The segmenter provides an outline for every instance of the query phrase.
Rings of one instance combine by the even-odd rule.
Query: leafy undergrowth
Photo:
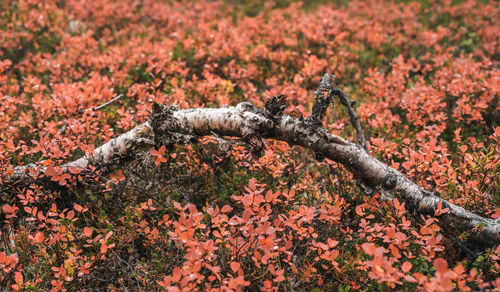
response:
[[[97,172],[62,174],[56,165],[73,160],[147,119],[153,101],[187,107],[214,107],[248,100],[260,107],[270,95],[287,94],[290,105],[285,112],[297,116],[312,109],[312,93],[324,71],[336,75],[335,83],[357,100],[357,109],[373,155],[431,191],[482,216],[500,217],[499,115],[500,77],[500,6],[496,1],[363,1],[305,4],[288,1],[249,1],[235,6],[227,2],[137,0],[5,0],[0,3],[0,169],[7,175],[15,165],[34,163],[47,166],[51,185],[1,185],[0,286],[16,290],[140,290],[164,288],[169,291],[201,289],[292,290],[426,290],[435,291],[492,289],[500,285],[500,247],[483,249],[467,241],[468,234],[444,234],[436,224],[439,218],[414,216],[399,200],[381,201],[378,194],[368,195],[357,188],[351,174],[332,161],[316,162],[312,152],[269,140],[263,156],[253,161],[245,147],[236,146],[228,152],[222,152],[210,137],[192,145],[156,149],[106,177]],[[354,138],[345,112],[338,104],[327,115],[326,128],[337,135]],[[102,110],[91,109],[120,94],[124,97]]]

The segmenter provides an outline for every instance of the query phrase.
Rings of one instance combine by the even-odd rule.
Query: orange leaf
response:
[[[15,281],[18,285],[22,285],[23,283],[23,276],[21,272],[15,272]]]
[[[44,239],[44,234],[41,232],[37,232],[34,237],[36,242],[38,243],[42,243]]]
[[[376,246],[374,243],[364,243],[363,242],[362,247],[366,254],[373,256],[375,253],[377,247]]]
[[[366,214],[364,213],[363,210],[362,206],[358,205],[355,209],[356,214],[362,217],[363,216]]]
[[[172,282],[175,283],[179,282],[180,278],[181,280],[182,275],[181,270],[177,267],[176,266],[173,270],[172,277]]]
[[[500,218],[500,208],[497,208],[495,212],[495,214],[493,214],[492,218],[495,219]]]
[[[402,267],[402,271],[406,273],[410,271],[412,267],[412,264],[409,262],[405,262],[404,264],[403,262],[401,269]]]
[[[6,204],[2,206],[2,208],[3,212],[9,214],[9,213],[13,213],[13,209],[10,205]]]
[[[235,273],[239,270],[240,266],[240,263],[236,262],[231,262],[230,266],[231,266],[232,271]]]
[[[230,212],[233,208],[231,206],[227,205],[226,205],[222,207],[221,212],[224,213]]]
[[[111,236],[113,233],[113,231],[109,231],[106,235],[104,239],[104,240],[108,240]]]
[[[76,211],[81,213],[83,209],[83,207],[81,205],[77,204],[76,205],[75,203],[74,208]]]
[[[70,167],[69,169],[70,173],[74,174],[78,174],[80,173],[82,169],[75,167]]]
[[[338,245],[339,242],[335,240],[333,240],[329,238],[328,237],[327,242],[329,247],[332,248],[333,248]]]
[[[53,176],[57,175],[57,172],[53,166],[48,166],[45,171],[45,174],[48,176]]]
[[[442,258],[437,258],[434,262],[434,266],[436,270],[436,274],[441,276],[445,274],[446,273],[448,268],[448,264],[447,261]]]
[[[91,237],[93,232],[92,229],[91,229],[88,227],[84,227],[84,235],[88,237]]]

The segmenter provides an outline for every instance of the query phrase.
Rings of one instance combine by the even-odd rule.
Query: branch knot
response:
[[[264,112],[268,118],[269,118],[275,122],[281,118],[286,107],[286,98],[288,98],[284,95],[278,95],[271,98],[265,103],[265,107]]]
[[[154,102],[152,106],[152,110],[149,121],[154,132],[154,140],[156,145],[172,145],[177,143],[184,144],[193,143],[197,141],[197,136],[190,131],[185,129],[174,116],[174,113],[180,109],[175,106],[168,106]]]

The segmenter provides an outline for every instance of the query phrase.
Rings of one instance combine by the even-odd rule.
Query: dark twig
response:
[[[477,259],[478,255],[470,249],[460,240],[456,238],[444,230],[442,230],[442,233],[449,239],[452,244],[458,247],[466,254],[472,259],[475,260]]]
[[[355,109],[352,107],[357,103],[353,100],[345,93],[340,89],[336,88],[332,86],[332,93],[340,97],[340,102],[347,108],[350,120],[352,125],[355,129],[357,133],[357,139],[358,141],[364,149],[368,152],[368,150],[365,138],[358,118]]]
[[[328,107],[332,101],[332,75],[326,73],[321,77],[318,89],[314,92],[315,100],[311,114],[306,118],[305,122],[314,128],[322,127],[322,121],[326,113]]]

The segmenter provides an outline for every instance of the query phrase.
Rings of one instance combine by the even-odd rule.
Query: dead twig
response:
[[[123,96],[124,95],[120,94],[118,95],[112,99],[98,106],[91,108],[91,111],[96,111],[101,110],[107,107],[116,101],[121,99]]]

